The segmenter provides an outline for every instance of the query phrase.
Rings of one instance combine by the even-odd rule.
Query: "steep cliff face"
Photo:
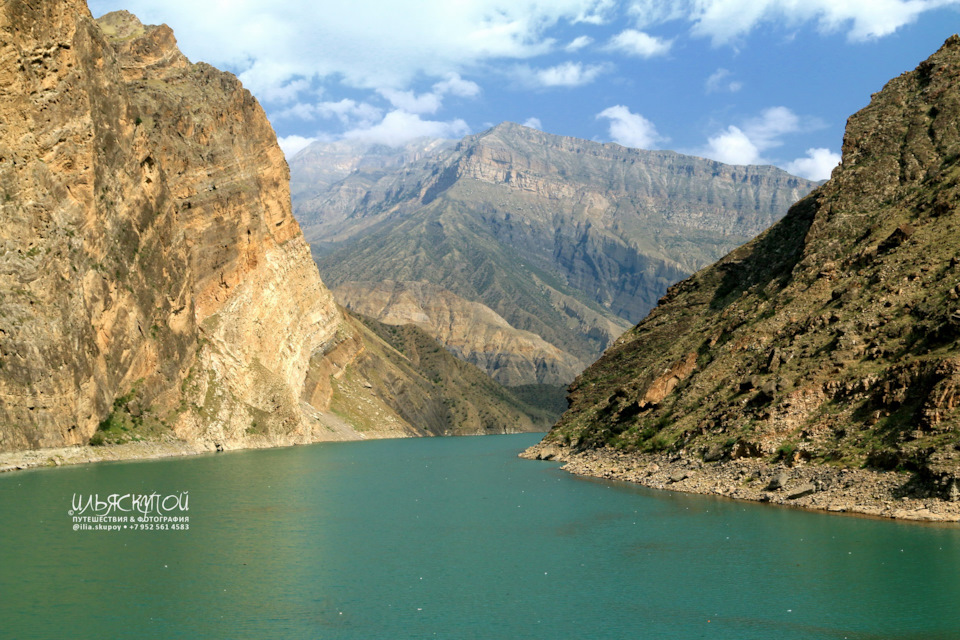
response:
[[[652,308],[667,286],[729,251],[771,224],[815,185],[771,167],[734,167],[670,152],[650,152],[552,135],[508,123],[462,141],[453,149],[392,170],[357,170],[310,199],[295,199],[296,211],[315,250],[320,267],[333,286],[357,290],[386,279],[414,291],[423,281],[488,310],[505,320],[515,332],[533,333],[560,351],[561,357],[532,360],[506,343],[474,346],[473,352],[490,354],[483,366],[493,376],[512,382],[554,382],[570,361],[591,362],[625,329]],[[455,353],[463,348],[432,330]],[[472,332],[467,319],[453,334]],[[523,378],[518,378],[515,363],[525,359]]]
[[[914,70],[890,81],[867,107],[850,118],[844,139],[842,164],[829,182],[793,207],[785,219],[753,241],[673,288],[649,317],[624,336],[571,386],[571,408],[546,438],[568,452],[609,446],[628,451],[667,451],[682,458],[707,462],[751,458],[789,465],[812,463],[916,472],[896,495],[956,497],[960,465],[960,286],[960,230],[956,213],[960,196],[960,38],[953,35],[938,52]]]
[[[128,13],[108,14],[98,27],[81,1],[7,2],[0,11],[0,187],[3,191],[0,272],[0,449],[13,449],[86,443],[104,420],[120,412],[186,439],[234,444],[245,440],[254,421],[260,438],[273,443],[312,439],[299,405],[311,356],[335,339],[340,315],[317,274],[288,204],[286,165],[262,110],[233,76],[183,58],[168,26],[145,27]]]
[[[144,26],[128,12],[111,13],[95,22],[80,0],[9,2],[0,7],[0,391],[0,451],[151,440],[178,440],[193,448],[266,446],[345,438],[495,432],[545,428],[549,416],[513,398],[479,372],[459,375],[474,392],[460,391],[471,411],[443,411],[445,390],[358,321],[345,318],[322,283],[290,207],[287,164],[262,109],[233,76],[183,57],[168,26]],[[442,350],[423,335],[417,344],[430,352]],[[373,384],[389,372],[392,387]],[[402,402],[433,409],[419,413]]]

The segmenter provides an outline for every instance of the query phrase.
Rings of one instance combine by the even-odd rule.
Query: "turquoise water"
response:
[[[112,463],[0,475],[0,638],[497,638],[939,639],[960,637],[960,529],[817,514],[574,478],[550,463],[519,460],[515,454],[540,436],[528,435],[341,443],[144,462]],[[73,531],[69,511],[73,494],[174,493],[189,491],[189,531]]]

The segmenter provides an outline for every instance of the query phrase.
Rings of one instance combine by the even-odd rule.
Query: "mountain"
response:
[[[454,141],[442,139],[419,138],[398,147],[394,147],[360,140],[343,140],[326,143],[313,143],[290,160],[291,177],[290,188],[292,197],[297,199],[303,210],[310,211],[323,199],[329,187],[352,174],[362,172],[366,175],[381,175],[397,168],[435,159],[454,146]]]
[[[456,374],[473,392],[457,391],[465,403],[435,407],[446,396],[423,376],[452,375],[461,364],[423,357],[430,344],[422,335],[408,338],[431,368],[419,371],[365,325],[343,314],[320,278],[290,206],[287,164],[262,109],[235,77],[202,63],[193,65],[180,52],[169,27],[144,25],[128,12],[111,13],[95,21],[81,0],[53,0],[41,3],[5,2],[0,9],[0,220],[0,451],[148,440],[184,443],[198,449],[280,445],[335,438],[515,430],[543,426],[543,414],[468,370]],[[425,419],[375,383],[388,379],[431,414]]]
[[[463,299],[447,290],[429,283],[384,281],[368,284],[345,283],[336,290],[339,303],[349,308],[360,310],[385,323],[393,325],[413,324],[422,328],[446,346],[453,354],[487,371],[495,371],[500,382],[507,385],[525,385],[531,380],[542,380],[548,383],[573,379],[582,369],[581,362],[532,332],[515,329],[503,318],[485,305]]]
[[[413,322],[504,384],[564,384],[654,306],[667,287],[769,227],[815,185],[770,166],[736,167],[666,151],[645,151],[548,134],[509,122],[455,144],[419,153],[413,162],[365,170],[355,158],[352,173],[323,187],[309,199],[295,197],[293,205],[318,262],[338,298],[358,312],[389,322]],[[325,145],[314,143],[303,155],[328,153]],[[295,182],[303,163],[297,156],[292,163]]]
[[[384,423],[389,421],[413,435],[475,435],[547,430],[556,420],[564,407],[558,409],[541,393],[505,388],[476,367],[454,356],[432,337],[414,325],[389,325],[347,312],[348,320],[363,341],[364,355],[348,370],[347,375],[335,381],[335,392],[331,406],[334,412],[345,417],[358,431],[376,434],[384,429]],[[368,406],[372,401],[380,404],[373,413]]]
[[[784,219],[754,240],[670,289],[657,308],[580,376],[569,389],[570,409],[533,454],[572,459],[592,456],[592,470],[617,459],[620,471],[646,483],[760,499],[794,500],[807,506],[893,514],[913,508],[916,517],[931,516],[925,498],[960,498],[960,233],[956,212],[960,197],[960,40],[954,35],[927,62],[891,81],[848,121],[843,144],[843,160],[830,181],[795,205]],[[779,481],[765,482],[774,473],[805,480],[807,488],[790,496]],[[658,460],[656,473],[636,472],[652,460]],[[878,471],[868,483],[854,470]]]

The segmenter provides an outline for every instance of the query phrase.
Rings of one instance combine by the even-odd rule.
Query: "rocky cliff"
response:
[[[458,423],[435,423],[433,431],[401,420],[382,424],[364,412],[337,414],[338,392],[364,381],[350,372],[362,366],[374,341],[345,318],[322,283],[290,207],[287,165],[261,107],[233,76],[183,57],[168,26],[144,26],[128,12],[111,13],[95,22],[81,0],[52,0],[45,2],[10,1],[0,5],[0,325],[0,451],[146,439],[178,439],[204,448],[277,445],[359,435],[366,428],[372,435],[456,432]]]
[[[960,194],[960,40],[954,35],[927,62],[891,81],[847,123],[841,164],[829,182],[801,201],[772,229],[671,289],[650,316],[625,335],[570,387],[571,408],[545,439],[552,455],[574,459],[579,451],[609,461],[628,455],[634,480],[758,499],[790,500],[808,506],[831,508],[831,496],[852,492],[838,508],[892,514],[908,503],[918,514],[931,506],[923,499],[960,497],[960,341],[960,234],[956,212]],[[855,476],[843,473],[861,468],[895,472],[881,489],[869,482],[858,495]],[[656,469],[645,466],[658,454]]]
[[[333,222],[330,210],[333,202],[352,203],[357,197],[364,198],[366,190],[360,191],[356,180],[342,182],[345,178],[355,173],[367,180],[373,176],[373,181],[402,167],[407,171],[412,167],[435,161],[455,146],[456,142],[452,140],[428,138],[418,138],[398,147],[394,147],[358,140],[342,140],[334,142],[315,142],[290,159],[291,179],[291,196],[298,202],[298,210],[308,215],[321,209],[326,211],[322,221],[328,224]],[[338,189],[330,189],[334,185],[338,185]],[[327,235],[322,231],[317,235]]]
[[[669,152],[645,151],[551,135],[508,122],[460,142],[456,147],[393,169],[357,170],[308,200],[296,199],[294,208],[337,295],[341,286],[352,301],[377,297],[378,282],[391,279],[393,290],[409,288],[397,301],[419,296],[426,281],[445,293],[488,308],[484,315],[503,319],[517,336],[534,334],[557,350],[553,353],[512,340],[482,345],[476,342],[481,335],[504,335],[498,323],[477,331],[477,314],[466,315],[462,326],[447,331],[449,317],[432,316],[421,325],[456,353],[462,353],[502,382],[568,383],[570,366],[578,369],[597,357],[618,335],[652,308],[668,286],[767,228],[815,185],[771,167],[735,167]],[[450,335],[474,335],[474,346],[448,341]],[[389,317],[394,311],[380,308],[377,317]]]
[[[414,324],[434,337],[456,356],[488,372],[502,385],[516,386],[538,381],[543,384],[561,385],[573,379],[586,365],[532,332],[515,329],[505,319],[485,305],[466,300],[430,283],[385,281],[376,283],[360,282],[342,284],[336,291],[338,302],[355,311],[390,325]]]
[[[102,423],[127,413],[138,426],[173,430],[180,438],[229,444],[243,441],[255,422],[258,436],[275,443],[311,440],[312,430],[299,405],[312,355],[335,342],[340,314],[317,274],[286,199],[287,167],[262,110],[234,77],[202,64],[191,64],[178,50],[169,27],[146,27],[126,12],[105,16],[98,27],[81,1],[7,2],[2,9],[0,187],[3,191],[0,329],[1,449],[35,448],[88,442]]]

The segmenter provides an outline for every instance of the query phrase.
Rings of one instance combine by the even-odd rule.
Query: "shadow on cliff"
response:
[[[794,268],[803,256],[806,243],[797,238],[805,238],[816,216],[818,205],[815,191],[793,205],[785,217],[767,231],[717,264],[717,269],[721,274],[721,280],[710,303],[711,310],[721,310],[738,299],[746,290],[756,286],[763,291],[773,281],[781,291],[790,283]]]

